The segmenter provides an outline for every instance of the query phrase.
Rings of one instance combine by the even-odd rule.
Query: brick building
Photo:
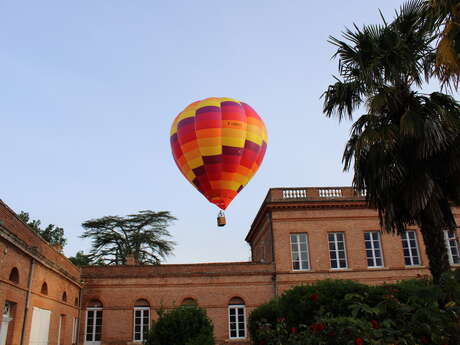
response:
[[[35,341],[34,324],[35,310],[49,330],[47,343],[51,345],[70,345],[74,343],[85,345],[117,345],[134,344],[142,340],[142,333],[157,316],[155,310],[161,307],[168,309],[182,304],[195,303],[206,309],[214,324],[216,344],[249,344],[246,322],[251,310],[292,286],[327,278],[350,279],[370,284],[393,282],[403,279],[429,276],[428,263],[421,234],[415,227],[407,230],[403,237],[380,233],[377,212],[367,207],[363,196],[348,187],[331,188],[280,188],[270,189],[253,222],[246,239],[251,246],[252,260],[248,262],[145,266],[135,265],[75,268],[58,252],[46,245],[25,226],[6,205],[0,203],[0,263],[0,303],[5,306],[1,331],[7,345],[40,345],[46,343],[42,334],[41,342]],[[457,234],[445,233],[451,265],[460,266]],[[454,208],[455,218],[460,221],[460,208]],[[75,330],[76,318],[80,319],[79,332]],[[46,281],[48,294],[43,293],[43,285]],[[19,275],[19,282],[15,281],[15,268]],[[8,325],[8,333],[3,329]]]

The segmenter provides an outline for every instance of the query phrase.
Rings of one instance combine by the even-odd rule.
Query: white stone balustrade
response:
[[[307,190],[305,189],[284,189],[283,192],[282,197],[283,195],[283,199],[300,199],[307,198]]]
[[[341,198],[342,196],[342,189],[340,188],[319,188],[318,191],[319,197],[322,198]]]

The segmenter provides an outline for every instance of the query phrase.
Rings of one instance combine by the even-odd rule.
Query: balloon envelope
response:
[[[212,203],[224,210],[238,193],[249,181],[256,172],[261,164],[265,154],[267,145],[267,134],[265,126],[259,115],[248,104],[229,98],[209,98],[193,103],[186,107],[174,120],[170,134],[170,139],[173,156],[178,167],[187,180],[191,183]]]

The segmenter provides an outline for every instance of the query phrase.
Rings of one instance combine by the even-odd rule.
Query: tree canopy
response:
[[[79,267],[86,266],[93,264],[92,260],[90,255],[86,255],[83,251],[78,251],[74,257],[69,257],[69,260],[75,265]]]
[[[460,203],[460,105],[451,96],[437,92],[425,94],[418,90],[432,76],[435,58],[434,37],[430,21],[422,20],[424,14],[423,0],[412,0],[403,5],[392,22],[366,26],[345,31],[343,40],[331,37],[330,42],[338,48],[335,55],[339,60],[339,77],[324,93],[324,113],[329,117],[335,115],[340,120],[346,117],[351,119],[364,107],[364,114],[357,118],[353,125],[343,156],[344,170],[354,169],[354,188],[367,191],[367,199],[379,212],[381,226],[384,230],[401,234],[411,225],[418,225],[421,229],[430,263],[430,270],[436,282],[442,273],[449,269],[449,265],[443,231],[456,231],[456,223],[450,207],[450,202]]]
[[[157,264],[168,255],[171,254],[175,243],[169,240],[171,236],[168,230],[168,226],[176,219],[167,211],[156,212],[149,210],[145,210],[137,213],[128,215],[124,217],[116,216],[106,216],[101,218],[85,221],[82,225],[85,230],[81,237],[92,239],[92,248],[90,252],[91,261],[103,263],[109,265],[120,265],[127,264],[128,255],[132,254],[135,260],[139,264]]]
[[[49,224],[45,229],[41,228],[41,220],[32,220],[28,212],[21,211],[18,215],[18,217],[52,246],[57,246],[61,249],[66,245],[67,241],[64,237],[64,230],[62,227],[58,227],[53,224]]]

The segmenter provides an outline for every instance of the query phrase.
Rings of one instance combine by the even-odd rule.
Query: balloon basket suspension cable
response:
[[[222,227],[226,225],[226,220],[224,212],[221,210],[220,210],[217,216],[217,225],[220,227]]]

